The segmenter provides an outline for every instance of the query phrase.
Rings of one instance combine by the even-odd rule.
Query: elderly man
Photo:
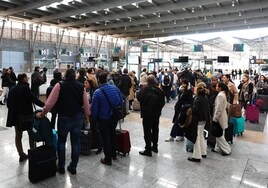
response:
[[[165,96],[163,91],[157,86],[154,75],[149,75],[147,79],[148,84],[140,91],[138,97],[137,95],[137,99],[140,101],[141,109],[141,118],[143,118],[143,125],[145,145],[145,149],[144,151],[140,151],[139,154],[147,156],[152,156],[151,150],[152,151],[158,154],[158,146],[159,124],[159,120],[161,113],[163,107],[165,103]]]

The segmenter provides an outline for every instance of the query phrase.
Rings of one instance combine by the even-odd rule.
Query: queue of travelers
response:
[[[104,157],[99,160],[103,165],[112,165],[113,160],[117,160],[116,148],[115,131],[118,122],[112,118],[112,107],[106,99],[105,92],[109,97],[110,102],[114,105],[124,105],[126,114],[131,112],[133,99],[136,97],[140,103],[145,145],[145,149],[138,154],[145,156],[152,156],[152,152],[158,153],[159,127],[159,121],[164,105],[177,98],[174,110],[173,123],[169,138],[165,142],[178,141],[183,141],[185,137],[193,143],[193,155],[187,159],[193,162],[198,162],[207,157],[207,146],[205,142],[204,130],[210,131],[214,121],[218,122],[223,132],[222,136],[216,138],[216,146],[211,150],[224,156],[231,155],[231,148],[224,136],[224,131],[228,126],[228,114],[226,110],[230,104],[240,104],[245,108],[247,104],[252,102],[256,92],[261,93],[267,92],[268,88],[267,80],[262,74],[255,84],[247,73],[241,76],[241,82],[237,88],[232,80],[234,75],[240,75],[240,70],[231,74],[223,74],[219,71],[217,75],[204,73],[200,70],[193,71],[187,68],[183,71],[162,69],[148,73],[146,68],[143,69],[138,81],[134,71],[129,71],[126,67],[123,71],[109,72],[108,67],[96,69],[92,68],[82,68],[77,71],[69,67],[64,75],[56,69],[53,73],[53,77],[46,93],[47,99],[45,104],[38,99],[40,94],[39,87],[47,81],[46,75],[47,69],[40,71],[40,67],[35,67],[34,72],[31,77],[31,86],[28,82],[28,76],[24,73],[17,76],[11,76],[12,68],[5,70],[2,76],[2,84],[3,92],[0,99],[0,104],[4,104],[5,96],[7,100],[8,114],[7,127],[15,126],[15,140],[20,162],[24,161],[29,157],[24,153],[21,141],[23,131],[16,128],[19,123],[19,114],[33,114],[32,103],[43,108],[42,112],[36,114],[37,118],[44,117],[49,111],[52,115],[51,120],[53,129],[57,124],[58,138],[57,150],[58,156],[58,173],[65,174],[66,148],[66,142],[69,132],[71,136],[71,162],[66,169],[72,174],[76,174],[80,151],[80,132],[82,128],[90,129],[98,135],[97,154],[104,150]],[[35,146],[29,137],[30,149]],[[26,110],[17,106],[25,106]]]

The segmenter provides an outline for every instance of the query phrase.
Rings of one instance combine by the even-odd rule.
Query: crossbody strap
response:
[[[113,106],[109,98],[104,90],[105,89],[99,88],[104,95],[111,108],[113,108]]]

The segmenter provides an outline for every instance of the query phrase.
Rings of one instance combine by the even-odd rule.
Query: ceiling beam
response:
[[[162,33],[160,34],[161,35],[165,34],[166,36],[169,35],[176,33],[176,35],[181,34],[194,34],[206,32],[210,31],[213,32],[217,32],[226,31],[234,29],[234,30],[241,29],[247,29],[250,24],[251,29],[252,28],[257,28],[261,27],[262,24],[263,26],[263,27],[268,25],[267,23],[267,19],[265,18],[257,18],[255,19],[249,20],[247,24],[244,24],[238,21],[232,21],[220,23],[217,24],[216,27],[213,27],[213,25],[209,25],[193,26],[186,30],[185,27],[181,27],[175,28],[168,30],[164,33],[159,32],[154,30],[149,32],[143,32],[143,34],[142,35],[136,32],[125,34],[115,34],[111,36],[122,37],[131,37],[135,35],[139,36],[146,35],[154,35],[158,36],[158,35],[158,33]]]
[[[29,10],[35,9],[45,5],[49,5],[49,4],[57,2],[59,0],[47,0],[43,1],[39,1],[32,3],[28,3],[25,5],[18,6],[14,8],[9,9],[5,11],[1,11],[0,14],[2,16],[8,16],[16,14],[22,12]]]
[[[94,11],[98,11],[103,10],[108,8],[112,8],[114,7],[127,5],[135,2],[144,2],[141,0],[136,0],[133,2],[133,0],[123,0],[125,1],[119,0],[110,0],[109,2],[101,1],[103,3],[98,3],[87,6],[85,6],[82,8],[76,9],[69,11],[63,12],[56,14],[51,15],[38,18],[32,20],[30,21],[37,22],[44,22],[52,19],[56,19],[60,18],[67,17],[78,14],[85,13],[90,13]],[[70,22],[73,23],[75,22]]]
[[[187,25],[196,25],[208,23],[211,23],[220,22],[222,18],[225,21],[233,20],[238,19],[246,19],[258,17],[267,16],[268,14],[268,10],[260,12],[261,11],[249,11],[252,7],[250,3],[248,6],[241,7],[249,12],[245,14],[240,15],[242,16],[238,16],[236,9],[232,14],[226,15],[225,14],[226,11],[223,9],[218,7],[207,9],[206,12],[199,10],[198,10],[194,13],[200,17],[205,17],[206,15],[206,21],[198,19],[193,19],[192,16],[187,13],[183,12],[176,14],[178,15],[173,15],[163,16],[160,18],[156,18],[158,17],[147,19],[145,18],[140,20],[134,21],[131,23],[125,22],[121,22],[105,26],[103,25],[84,28],[81,28],[80,31],[85,32],[92,31],[96,31],[106,29],[125,27],[130,27],[133,25],[140,25],[139,27],[135,28],[132,29],[135,31],[145,30],[148,28],[144,28],[144,24],[152,24],[158,22],[156,21],[163,22],[167,22],[171,20],[176,20],[178,25],[180,21],[176,19],[179,18],[186,18],[187,20],[186,24],[182,23],[186,26]],[[169,24],[170,27],[174,27],[175,24]],[[158,27],[163,27],[163,25],[158,25]],[[214,15],[213,17],[209,17],[209,15]],[[218,16],[215,15],[218,14]],[[268,2],[267,5],[268,7]]]
[[[217,2],[226,2],[226,0],[199,0],[198,4],[194,1],[184,0],[182,0],[178,2],[177,1],[176,5],[169,3],[162,4],[158,6],[150,6],[143,9],[136,9],[130,12],[122,12],[115,15],[109,16],[109,15],[105,17],[101,17],[94,19],[89,19],[81,20],[76,22],[72,22],[64,24],[58,25],[61,27],[69,27],[86,24],[98,22],[102,22],[108,19],[110,20],[113,19],[118,19],[122,18],[131,17],[147,14],[151,14],[159,12],[162,12],[166,10],[177,10],[183,7],[190,7],[188,8],[199,6],[199,4],[202,4],[203,6],[208,5],[214,4]],[[126,0],[123,2],[128,1]],[[255,2],[254,6],[256,4]]]

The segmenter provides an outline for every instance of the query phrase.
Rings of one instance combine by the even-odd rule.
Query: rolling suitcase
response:
[[[234,125],[231,121],[229,124],[228,122],[228,127],[229,128],[225,129],[225,135],[224,135],[227,142],[231,144],[233,144],[234,129]]]
[[[122,130],[121,126],[121,122],[119,120],[119,129],[116,129],[116,151],[119,153],[123,154],[123,156],[126,156],[127,152],[129,154],[131,146],[129,132],[126,130]]]
[[[33,183],[35,183],[39,181],[56,175],[56,151],[54,147],[50,147],[43,145],[44,146],[40,146],[33,149],[28,150],[29,162],[28,161],[29,166],[29,170],[28,174],[29,180]]]
[[[244,117],[237,118],[231,117],[230,120],[231,124],[232,123],[234,128],[233,129],[233,133],[234,137],[237,133],[237,135],[241,134],[242,135],[244,131],[245,127],[244,122],[245,124],[245,120]]]
[[[246,122],[247,120],[255,122],[257,122],[258,124],[259,120],[259,108],[255,105],[253,105],[247,104],[245,112],[246,114]]]
[[[83,129],[85,130],[81,130],[80,144],[81,144],[80,154],[82,155],[86,155],[87,156],[91,154],[92,137],[92,133],[91,130],[87,129]]]
[[[260,111],[263,112],[268,112],[268,95],[257,95],[257,99],[259,99],[263,100],[264,104],[263,102],[263,105],[260,106]]]

